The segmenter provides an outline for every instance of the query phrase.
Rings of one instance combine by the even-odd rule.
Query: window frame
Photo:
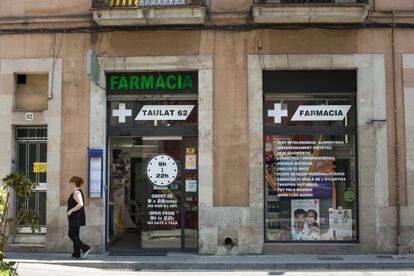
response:
[[[269,244],[276,244],[285,243],[296,244],[300,243],[319,244],[330,244],[334,243],[347,244],[360,244],[360,223],[359,200],[359,169],[358,146],[358,119],[357,93],[306,93],[302,92],[300,93],[263,93],[262,102],[263,110],[262,119],[263,147],[262,151],[263,163],[263,205],[263,231],[264,243]],[[352,240],[269,240],[267,237],[267,205],[268,199],[266,183],[266,157],[265,155],[266,151],[265,144],[267,135],[296,135],[294,134],[307,135],[317,135],[321,134],[336,135],[352,135],[356,138],[354,139],[355,165],[355,190],[356,196],[355,200],[356,220],[355,231],[356,237]],[[343,97],[347,97],[351,99],[351,103],[354,108],[355,116],[353,124],[350,126],[339,127],[335,126],[285,126],[281,125],[272,127],[266,126],[267,109],[265,107],[266,100],[269,100],[269,95],[274,100],[300,100],[305,102],[312,99],[316,96],[329,99],[333,99]]]

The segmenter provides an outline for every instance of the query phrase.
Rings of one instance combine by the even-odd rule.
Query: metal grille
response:
[[[30,140],[47,139],[47,127],[16,127],[16,139],[19,140],[23,139],[24,140]]]
[[[254,4],[368,4],[370,0],[253,0]]]
[[[141,0],[141,6],[179,6],[186,5],[191,1],[181,0]]]
[[[47,162],[47,127],[32,126],[34,127],[16,127],[16,170],[23,174],[30,179],[40,184],[42,183],[46,184],[47,180],[47,173],[35,173],[33,170],[33,164],[36,162]],[[39,226],[46,226],[46,198],[47,192],[44,186],[39,186],[32,194],[31,198],[27,201],[26,210],[34,210],[39,216]],[[26,221],[22,221],[19,225],[25,227],[31,226]],[[17,197],[15,203],[17,209],[22,204]]]
[[[99,9],[123,8],[138,8],[142,7],[173,6],[193,6],[202,4],[202,0],[92,0],[92,8]]]

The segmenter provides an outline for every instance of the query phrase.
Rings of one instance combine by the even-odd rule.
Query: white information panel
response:
[[[178,168],[177,163],[171,156],[165,154],[161,154],[153,157],[148,163],[146,171],[147,176],[151,183],[155,184],[153,185],[164,187],[169,185],[174,182],[177,176],[178,172]]]
[[[90,174],[89,193],[89,197],[101,197],[102,172],[101,161],[102,157],[90,157]]]

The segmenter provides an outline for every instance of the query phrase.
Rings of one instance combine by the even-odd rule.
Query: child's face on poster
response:
[[[309,225],[313,225],[315,222],[315,217],[313,213],[311,212],[309,212],[306,216],[306,223]]]

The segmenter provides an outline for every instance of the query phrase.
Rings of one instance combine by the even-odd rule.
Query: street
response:
[[[54,265],[46,264],[22,263],[18,265],[18,272],[20,276],[53,276],[57,275],[62,276],[71,276],[75,274],[78,276],[113,276],[124,275],[155,276],[161,274],[167,276],[207,276],[211,275],[218,276],[234,276],[238,275],[245,276],[259,276],[272,275],[295,276],[309,276],[313,275],[324,276],[398,276],[414,275],[414,271],[398,271],[394,270],[380,271],[369,270],[353,271],[326,271],[298,272],[290,271],[286,272],[282,271],[231,271],[227,272],[211,271],[137,271],[115,270],[104,270],[92,268],[86,268],[71,266]]]

